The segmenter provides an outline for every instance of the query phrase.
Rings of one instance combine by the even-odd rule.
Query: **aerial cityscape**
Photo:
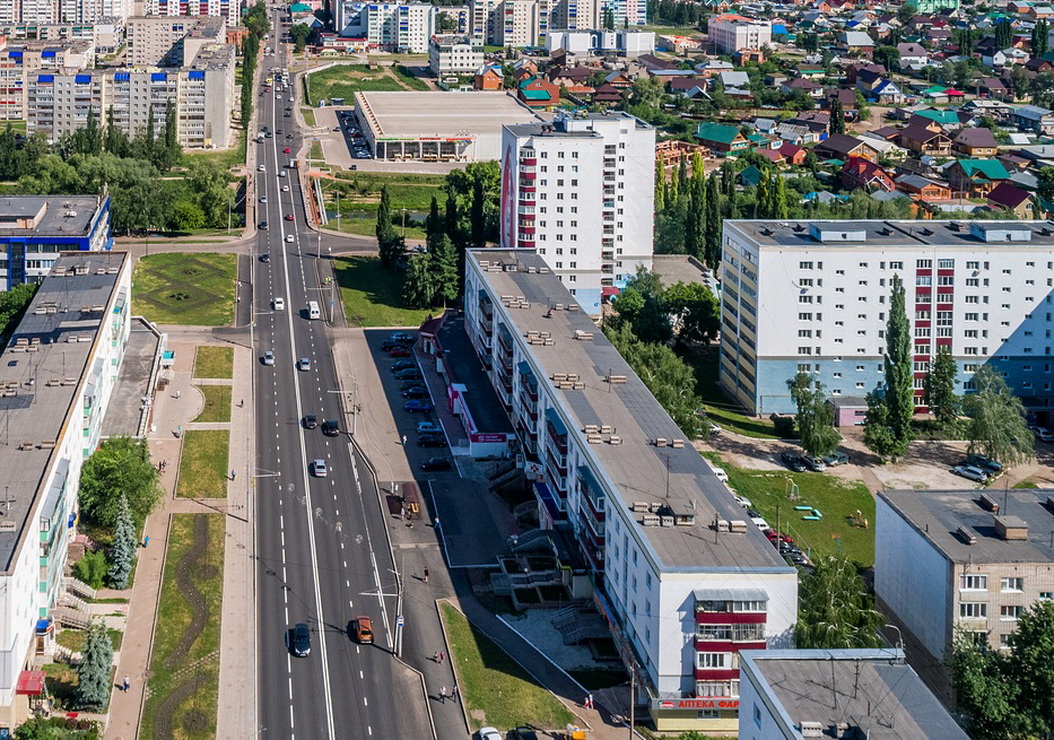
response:
[[[1054,733],[1054,6],[1033,2],[794,0],[486,0],[380,3],[345,0],[0,0],[0,588],[0,740],[282,739],[662,740],[840,738],[851,740],[1044,740]]]

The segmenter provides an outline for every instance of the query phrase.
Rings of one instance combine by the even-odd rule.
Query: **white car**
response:
[[[258,166],[258,172],[265,172],[266,170],[265,165],[262,164]]]
[[[284,178],[286,177],[286,173],[284,170],[280,170],[279,172],[279,176],[280,178]]]
[[[728,482],[729,478],[727,473],[724,469],[720,468],[713,468],[713,472],[718,479],[723,482]]]
[[[259,201],[261,204],[265,204],[269,201],[267,201],[267,196],[265,195],[261,195]]]
[[[282,189],[283,192],[289,192],[289,185],[287,184],[283,184],[281,189]]]
[[[479,730],[478,735],[479,740],[503,740],[505,736],[493,727],[484,727]]]
[[[311,464],[311,472],[316,477],[327,477],[328,473],[326,462],[322,459],[314,459]]]
[[[1054,442],[1054,435],[1046,428],[1039,426],[1029,426],[1029,430],[1033,433],[1036,439],[1043,442]]]
[[[751,517],[751,521],[763,532],[765,532],[771,529],[770,525],[761,517]]]
[[[307,372],[311,370],[311,363],[310,358],[303,357],[299,359],[297,365],[298,370]]]
[[[290,234],[286,235],[285,240],[288,243],[293,243],[294,241],[294,235]]]
[[[272,302],[274,310],[281,311],[285,309],[285,303],[283,297],[275,297]]]

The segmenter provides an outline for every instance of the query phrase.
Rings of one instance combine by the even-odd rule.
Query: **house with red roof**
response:
[[[848,189],[862,188],[866,190],[881,190],[885,192],[893,192],[896,188],[895,183],[886,171],[879,165],[867,159],[857,156],[851,156],[843,166],[840,172],[840,179],[843,186]]]
[[[790,142],[784,142],[777,151],[781,154],[787,163],[794,166],[803,166],[807,153],[806,149]]]
[[[987,204],[989,208],[1011,210],[1019,219],[1034,219],[1035,207],[1031,193],[1007,182],[1002,182],[989,192],[987,198]]]

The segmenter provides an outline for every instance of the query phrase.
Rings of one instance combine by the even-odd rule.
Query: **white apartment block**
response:
[[[482,38],[449,34],[432,36],[429,43],[429,64],[431,73],[441,78],[448,75],[458,75],[474,73],[485,62],[484,46]]]
[[[0,380],[8,388],[2,405],[13,443],[0,446],[0,462],[7,500],[0,521],[0,553],[3,565],[0,574],[0,725],[9,729],[29,715],[31,697],[16,689],[21,678],[31,685],[34,662],[54,648],[52,625],[65,587],[64,576],[69,546],[76,536],[77,500],[81,466],[100,442],[102,424],[123,359],[130,328],[131,260],[125,253],[64,253],[44,280],[3,354]]]
[[[864,395],[883,386],[883,359],[892,277],[898,274],[906,290],[905,304],[914,339],[914,366],[917,405],[922,409],[922,384],[932,358],[945,347],[959,363],[959,392],[971,391],[971,375],[981,364],[990,364],[1041,421],[1048,414],[1054,376],[1054,304],[1054,229],[1050,222],[862,221],[725,221],[723,234],[721,359],[719,373],[720,385],[753,414],[794,413],[795,409],[785,382],[802,370],[822,382],[833,401],[862,408]]]
[[[224,44],[206,48],[199,52],[193,67],[178,69],[123,69],[97,70],[75,74],[36,73],[29,75],[27,90],[27,129],[30,134],[43,130],[52,142],[86,125],[89,111],[93,111],[101,125],[105,125],[109,110],[113,108],[115,125],[132,137],[145,130],[152,113],[157,131],[163,127],[169,102],[175,107],[180,145],[186,148],[226,148],[232,144],[231,117],[236,101],[234,90],[234,48]]]
[[[650,269],[653,252],[654,155],[655,129],[625,112],[576,118],[559,116],[551,123],[507,125],[502,130],[501,246],[534,249],[541,255],[589,315],[600,315],[602,298],[615,295],[641,264]]]
[[[594,601],[601,606],[617,644],[627,644],[642,677],[639,690],[659,731],[699,730],[724,733],[736,731],[739,700],[739,651],[790,646],[797,610],[797,575],[751,522],[707,464],[684,439],[679,429],[538,254],[530,250],[473,249],[467,252],[464,321],[466,331],[512,421],[525,461],[535,471],[534,492],[542,528],[565,531],[564,541],[576,543],[595,583]]]
[[[499,35],[497,43],[507,47],[515,47],[536,46],[539,42],[538,3],[534,0],[504,0],[497,9]]]
[[[39,70],[74,71],[94,65],[95,48],[90,39],[73,39],[67,41],[45,42],[37,41],[15,42],[0,42],[0,121],[25,120],[27,113],[27,80],[29,75]]]
[[[1054,527],[1054,490],[1009,489],[997,491],[879,491],[876,506],[875,591],[879,608],[895,619],[908,641],[910,658],[921,676],[933,675],[948,657],[957,629],[995,650],[1008,650],[1019,616],[1039,600],[1054,600],[1054,550],[1050,538]]]
[[[708,39],[720,53],[729,54],[744,50],[759,50],[772,43],[772,25],[770,21],[749,18],[734,14],[723,14],[711,18],[708,25]]]
[[[614,22],[614,28],[623,28],[631,26],[642,26],[647,24],[647,11],[648,5],[647,0],[603,0],[602,14],[604,8],[610,8]]]
[[[107,19],[121,24],[131,13],[133,0],[7,0],[0,3],[0,24],[92,24]]]
[[[550,29],[573,30],[589,30],[602,28],[603,23],[602,12],[603,0],[555,0],[550,16]]]
[[[469,5],[470,13],[470,31],[471,35],[484,38],[487,44],[497,45],[500,37],[498,27],[498,16],[497,11],[501,4],[500,0],[472,0]]]
[[[203,47],[208,44],[226,43],[226,22],[222,17],[205,16],[173,18],[162,16],[137,16],[129,19],[127,26],[128,50],[128,66],[138,67],[155,66],[189,66]]]
[[[240,18],[242,4],[241,0],[144,0],[142,14],[147,15],[156,15],[172,17],[181,16],[218,16],[224,18],[228,26],[232,27],[238,25]]]
[[[551,30],[546,40],[546,48],[549,53],[559,49],[578,55],[587,55],[591,54],[602,55],[613,54],[630,58],[653,53],[655,48],[655,32],[621,29],[616,31],[600,30]]]
[[[430,37],[435,34],[437,10],[435,6],[421,3],[399,4],[383,4],[337,1],[336,27],[341,36],[366,39],[370,50],[406,53],[428,53]]]

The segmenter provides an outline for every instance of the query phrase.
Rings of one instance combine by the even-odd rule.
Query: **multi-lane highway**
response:
[[[258,725],[262,737],[301,738],[406,738],[431,736],[429,728],[420,726],[420,713],[392,709],[416,698],[405,696],[405,681],[395,674],[403,670],[392,655],[396,582],[378,499],[364,464],[351,450],[347,436],[324,437],[320,428],[306,429],[301,421],[308,414],[344,422],[339,385],[325,321],[308,319],[308,301],[319,301],[325,319],[330,303],[320,275],[316,233],[306,228],[304,204],[296,170],[286,167],[301,145],[294,117],[283,116],[295,88],[283,92],[278,85],[257,99],[257,131],[248,132],[262,170],[253,174],[258,221],[268,221],[268,228],[259,230],[253,257],[252,289],[254,349],[258,357],[254,373],[257,458],[253,475],[258,563],[257,583]],[[286,647],[286,633],[299,621],[310,625],[311,651],[307,657],[294,657]],[[348,621],[361,614],[373,618],[377,644],[360,646],[348,637]],[[261,77],[286,64],[286,50],[275,15],[274,56],[264,56]],[[314,477],[308,469],[314,459],[326,460],[328,477]],[[252,137],[265,126],[274,134],[259,145]],[[275,354],[273,366],[261,360],[268,349]],[[297,369],[300,357],[310,361],[310,370]]]

